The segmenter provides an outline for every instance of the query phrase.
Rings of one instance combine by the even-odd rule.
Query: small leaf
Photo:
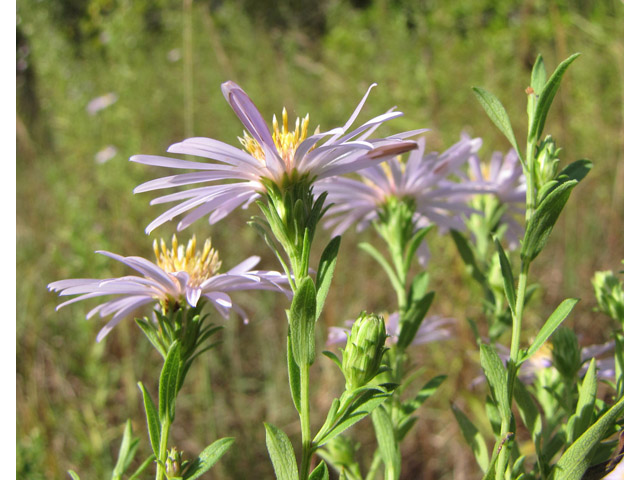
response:
[[[170,347],[160,375],[159,386],[159,400],[158,411],[161,418],[168,418],[173,421],[175,414],[175,403],[178,392],[178,388],[180,369],[180,344],[176,339]]]
[[[431,226],[424,227],[415,232],[411,238],[405,250],[404,258],[403,260],[404,270],[408,273],[412,261],[415,254],[418,249],[424,238],[436,225],[429,225]]]
[[[384,270],[393,286],[394,290],[399,291],[404,291],[404,289],[393,269],[378,250],[369,243],[363,242],[358,245],[358,247],[371,255],[380,265]]]
[[[294,295],[289,315],[291,330],[292,349],[294,358],[298,366],[309,365],[313,363],[315,356],[315,330],[316,308],[316,290],[312,279],[307,276],[301,283]]]
[[[324,461],[321,461],[319,465],[313,470],[309,477],[309,480],[329,480],[329,471]]]
[[[236,440],[230,437],[226,437],[216,441],[204,449],[197,458],[192,462],[184,476],[184,480],[195,480],[211,469],[220,458],[224,455],[234,442]]]
[[[568,443],[572,443],[581,435],[585,432],[587,428],[591,425],[593,416],[597,390],[596,360],[592,357],[589,367],[582,383],[579,388],[579,392],[578,401],[575,412],[569,419],[567,426],[567,439]]]
[[[536,95],[540,95],[544,86],[546,82],[546,71],[542,56],[538,55],[532,69],[531,80],[531,87],[533,88]]]
[[[511,417],[511,410],[508,395],[507,372],[501,360],[493,346],[485,344],[480,344],[480,354],[481,364],[488,382],[490,386],[500,414],[503,421],[509,422]]]
[[[518,154],[518,158],[522,158],[515,137],[507,112],[499,100],[491,93],[481,88],[473,87],[472,88],[478,100],[491,120],[506,137]]]
[[[593,166],[593,162],[584,158],[579,160],[575,161],[568,165],[558,174],[558,178],[560,179],[566,176],[570,180],[576,180],[579,182],[583,180],[591,170]]]
[[[572,190],[578,183],[576,180],[570,180],[561,184],[548,194],[535,210],[530,220],[526,230],[522,244],[521,257],[524,261],[531,262],[542,251],[555,224],[569,197]]]
[[[271,424],[265,423],[267,449],[276,474],[277,480],[298,480],[298,471],[297,464],[293,448],[289,439],[283,431]]]
[[[112,473],[112,477],[118,478],[122,476],[125,472],[132,460],[136,450],[138,441],[133,437],[131,420],[129,418],[126,423],[117,461]]]
[[[483,472],[487,471],[489,464],[489,456],[485,441],[479,431],[463,412],[457,408],[453,403],[451,408],[467,443],[471,448],[477,462]]]
[[[318,319],[322,311],[327,296],[334,272],[336,266],[341,237],[337,236],[332,239],[324,250],[321,256],[316,277],[317,283],[316,306],[316,320]]]
[[[142,475],[146,469],[155,459],[155,455],[152,454],[146,459],[131,476],[128,480],[134,480],[138,479],[140,475]]]
[[[324,351],[322,352],[326,357],[330,359],[341,369],[342,369],[342,363],[341,361],[336,354],[330,351]]]
[[[300,412],[301,390],[300,370],[293,356],[292,341],[290,332],[290,328],[287,337],[287,358],[289,378],[290,389],[293,401],[297,411]]]
[[[563,320],[567,317],[579,300],[570,298],[563,301],[550,316],[539,331],[525,355],[520,361],[520,363],[534,355],[537,351],[547,340],[561,324]]]
[[[402,411],[405,415],[409,415],[422,405],[430,396],[432,396],[447,377],[446,375],[439,375],[428,381],[420,390],[414,399],[403,403],[402,406]]]
[[[401,320],[400,325],[400,332],[397,344],[398,348],[403,349],[408,347],[413,341],[421,324],[425,317],[432,303],[435,293],[433,291],[426,294],[420,298],[412,302],[408,310]]]
[[[500,264],[504,285],[505,294],[513,315],[515,316],[516,312],[516,303],[515,284],[512,269],[509,260],[497,238],[494,239],[499,256]]]
[[[529,134],[529,140],[537,141],[541,137],[546,120],[547,114],[550,108],[554,98],[558,90],[563,76],[569,66],[580,54],[576,53],[561,63],[556,69],[549,79],[540,93],[536,107],[532,124]]]
[[[542,431],[542,426],[540,413],[531,395],[526,389],[523,383],[517,378],[515,379],[514,396],[515,401],[525,426],[531,434],[537,454],[540,458],[540,438]]]
[[[486,279],[484,275],[480,270],[477,265],[473,251],[468,241],[461,233],[456,230],[451,230],[450,232],[459,253],[464,263],[470,268],[472,276],[476,281],[482,285],[486,285]]]
[[[71,477],[74,480],[80,480],[80,477],[72,470],[68,470],[67,472]]]
[[[401,460],[399,448],[395,435],[392,421],[386,410],[382,407],[377,407],[371,414],[377,441],[383,461],[385,465],[385,480],[393,479],[397,480],[400,475]]]
[[[156,458],[160,458],[159,455],[160,433],[161,429],[159,416],[154,404],[148,392],[142,383],[138,381],[138,385],[143,395],[143,400],[147,421],[149,436],[151,445]]]
[[[624,406],[624,397],[614,405],[591,426],[567,449],[554,467],[552,480],[579,480],[590,465],[590,457],[593,450],[596,447],[611,425],[623,410]]]

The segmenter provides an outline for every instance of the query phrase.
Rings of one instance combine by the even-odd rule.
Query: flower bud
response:
[[[596,273],[592,280],[597,301],[599,306],[599,310],[621,323],[624,323],[624,294],[623,285],[619,278],[614,275],[612,271],[602,271]]]
[[[562,149],[557,149],[554,141],[551,136],[547,136],[538,148],[534,166],[536,184],[537,188],[541,188],[545,184],[555,178],[557,174],[559,161],[559,154]]]
[[[168,453],[166,462],[165,463],[165,468],[168,479],[178,478],[182,478],[184,472],[189,462],[187,461],[183,461],[183,456],[184,452],[178,451],[176,447],[173,447]]]
[[[377,315],[363,312],[354,323],[348,337],[346,346],[343,352],[342,370],[346,380],[346,390],[352,391],[368,383],[378,373],[385,350],[386,330],[384,319]]]

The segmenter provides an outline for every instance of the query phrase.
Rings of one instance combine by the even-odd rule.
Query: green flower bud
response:
[[[189,462],[183,460],[183,456],[184,452],[178,451],[176,447],[173,447],[168,453],[167,459],[165,463],[165,468],[168,479],[181,479],[187,467]]]
[[[387,335],[385,323],[382,317],[374,314],[367,314],[363,312],[353,325],[343,352],[342,370],[346,380],[346,391],[352,391],[366,384],[378,373],[385,350],[385,343]]]
[[[592,281],[600,311],[623,324],[624,322],[624,294],[623,285],[619,278],[614,275],[612,271],[602,271],[595,274]]]
[[[541,188],[545,184],[555,178],[558,172],[559,156],[561,149],[557,149],[554,141],[551,136],[547,136],[538,148],[534,166],[535,179],[537,188]]]

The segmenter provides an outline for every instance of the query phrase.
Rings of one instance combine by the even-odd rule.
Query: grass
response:
[[[142,230],[162,210],[147,206],[151,196],[130,194],[135,186],[161,173],[126,160],[136,153],[161,154],[169,145],[192,133],[234,143],[242,128],[218,90],[221,83],[232,78],[249,93],[266,116],[286,106],[292,116],[310,113],[311,123],[326,128],[343,123],[370,83],[377,82],[363,115],[371,116],[396,105],[406,114],[384,132],[427,127],[429,148],[439,151],[457,140],[462,130],[484,139],[483,156],[509,147],[474,100],[470,86],[481,86],[500,96],[521,139],[525,131],[524,107],[528,73],[537,53],[543,53],[548,70],[575,51],[582,52],[560,90],[546,127],[564,149],[564,161],[590,157],[595,166],[587,181],[576,190],[546,250],[532,269],[532,278],[544,285],[525,324],[526,337],[564,297],[583,298],[568,322],[588,344],[607,339],[609,324],[597,313],[589,279],[596,270],[621,268],[623,249],[622,135],[623,5],[619,1],[500,2],[454,0],[441,7],[417,1],[319,2],[307,10],[279,9],[269,17],[252,2],[189,3],[86,0],[55,5],[29,0],[18,2],[18,28],[28,45],[27,68],[18,76],[17,261],[17,376],[18,478],[63,478],[70,467],[84,478],[108,478],[125,420],[131,417],[146,454],[144,415],[135,381],[152,386],[160,363],[132,321],[119,326],[101,345],[93,341],[100,327],[96,321],[83,322],[84,305],[54,312],[58,300],[45,290],[48,283],[62,278],[124,275],[120,266],[92,252],[99,249],[148,257],[152,243]],[[285,301],[266,293],[237,296],[254,319],[247,327],[234,320],[225,324],[221,347],[197,364],[182,395],[172,440],[190,455],[221,436],[236,436],[236,445],[213,470],[215,478],[268,478],[273,475],[264,444],[262,421],[270,421],[294,435],[298,424],[289,398],[283,352]],[[415,360],[429,367],[426,375],[449,374],[443,388],[421,412],[421,419],[404,446],[403,478],[471,479],[479,473],[449,410],[450,399],[471,411],[482,407],[468,383],[480,372],[472,339],[464,318],[479,315],[478,291],[471,286],[449,238],[432,235],[432,285],[438,293],[431,312],[458,318],[455,340],[414,349]],[[328,300],[323,324],[336,325],[364,310],[385,310],[394,299],[374,263],[356,248],[359,240],[378,242],[371,231],[358,238],[351,230],[343,240],[336,280]],[[252,209],[211,228],[201,221],[191,230],[203,238],[211,234],[228,268],[252,253],[262,256],[264,268],[277,268],[276,260],[246,223]],[[325,413],[337,382],[331,362],[315,363],[316,407]],[[92,117],[85,110],[90,99],[114,91],[118,102]],[[115,157],[99,165],[93,156],[109,144],[118,148]],[[366,451],[374,439],[369,425],[354,430]],[[173,233],[174,224],[160,227],[156,236],[167,238]],[[184,50],[183,34],[191,28],[192,48]],[[78,18],[62,8],[81,6]],[[192,75],[183,69],[192,57]],[[191,7],[191,26],[183,20]],[[323,232],[318,246],[329,239]]]

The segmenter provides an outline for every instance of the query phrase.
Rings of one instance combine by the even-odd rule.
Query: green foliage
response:
[[[298,470],[295,455],[290,441],[284,432],[273,425],[265,422],[266,438],[267,448],[275,471],[277,480],[298,480]]]

